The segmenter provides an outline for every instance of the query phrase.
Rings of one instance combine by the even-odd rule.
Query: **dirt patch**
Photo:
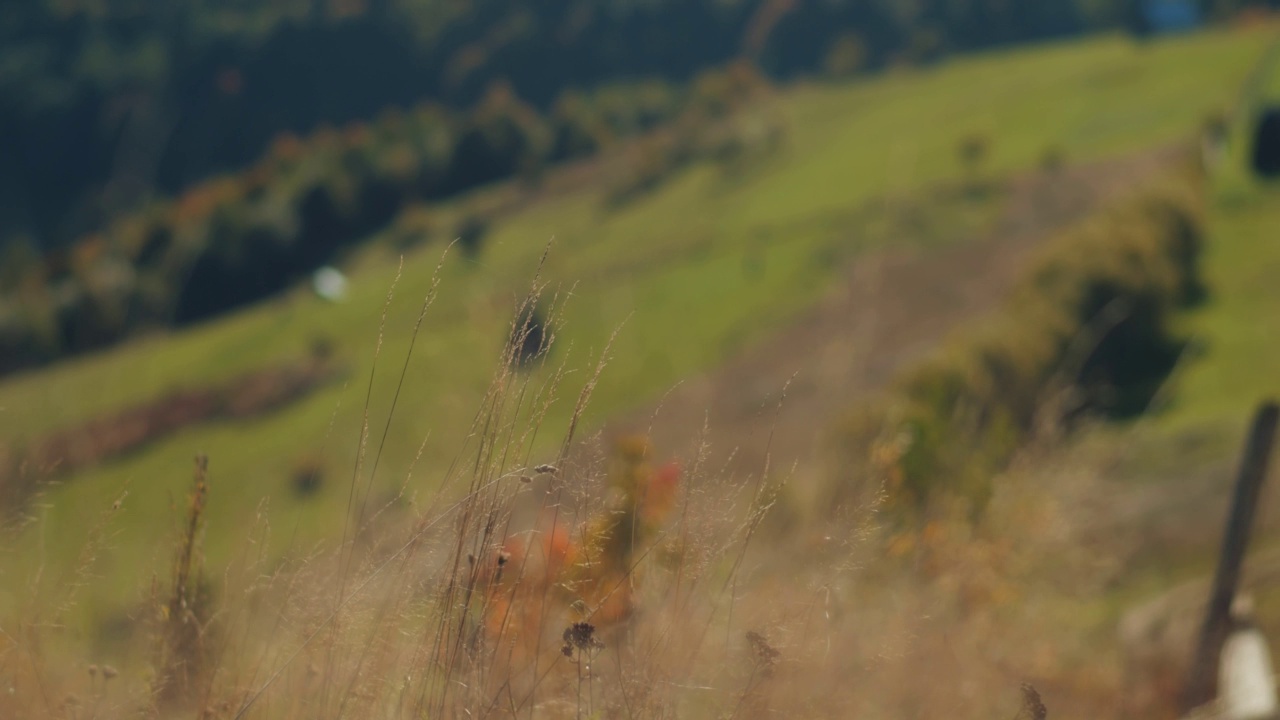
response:
[[[94,418],[80,425],[60,430],[15,446],[0,445],[0,510],[18,508],[42,482],[97,465],[136,450],[190,426],[216,420],[242,420],[267,413],[297,401],[337,375],[339,369],[321,353],[301,361],[258,370],[215,386],[176,390],[158,399],[114,413]]]
[[[708,442],[716,458],[732,458],[730,469],[736,472],[759,472],[769,454],[774,469],[819,462],[824,436],[836,417],[881,392],[900,369],[917,361],[962,323],[996,309],[1013,287],[1029,257],[1044,241],[1175,161],[1177,148],[1163,148],[1136,155],[1025,175],[1012,180],[1001,216],[988,236],[939,250],[873,252],[859,257],[842,282],[821,303],[775,335],[722,366],[681,383],[660,402],[607,424],[606,434],[650,429],[658,448],[692,457],[698,437],[705,422]],[[787,399],[778,407],[785,386]]]

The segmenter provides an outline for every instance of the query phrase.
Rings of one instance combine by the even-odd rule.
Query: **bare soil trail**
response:
[[[1140,154],[1022,175],[1009,182],[1001,215],[989,235],[935,250],[870,252],[860,255],[843,279],[821,302],[786,327],[718,368],[684,381],[658,402],[605,424],[605,436],[627,432],[650,432],[659,453],[693,458],[704,426],[712,459],[731,460],[729,469],[736,473],[759,473],[768,455],[773,469],[811,466],[820,460],[823,438],[837,416],[884,390],[896,373],[936,347],[957,327],[999,307],[1012,289],[1029,257],[1048,239],[1171,164],[1178,156],[1175,148],[1162,148]],[[782,388],[787,387],[785,401],[779,404]]]

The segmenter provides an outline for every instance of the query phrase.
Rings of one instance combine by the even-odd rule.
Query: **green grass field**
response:
[[[1280,317],[1280,285],[1274,281],[1280,271],[1280,244],[1274,239],[1280,224],[1280,186],[1257,179],[1247,167],[1253,109],[1246,113],[1233,131],[1226,158],[1213,179],[1210,212],[1210,231],[1203,262],[1209,293],[1205,301],[1182,318],[1183,330],[1191,342],[1159,412],[1153,416],[1141,442],[1173,458],[1197,454],[1215,457],[1235,452],[1254,408],[1263,399],[1280,399],[1280,375],[1274,371],[1276,358],[1280,357],[1280,336],[1275,319]],[[1280,101],[1280,75],[1261,78],[1262,82],[1251,101],[1255,106]],[[1209,439],[1190,449],[1182,439],[1192,437]],[[1153,465],[1168,469],[1168,463]]]
[[[1115,36],[986,55],[848,85],[786,88],[775,100],[789,127],[786,149],[729,183],[714,166],[694,166],[621,210],[605,210],[601,190],[591,189],[548,200],[501,220],[474,263],[453,256],[444,266],[440,299],[428,314],[387,441],[375,493],[397,489],[424,436],[430,436],[413,488],[428,488],[457,453],[501,347],[515,298],[524,292],[547,241],[555,239],[545,274],[561,292],[573,290],[551,363],[576,367],[542,435],[550,448],[559,438],[577,391],[611,333],[622,327],[586,425],[650,400],[680,379],[723,360],[819,298],[849,256],[873,242],[849,226],[849,214],[875,197],[909,194],[959,176],[955,147],[961,136],[982,132],[992,141],[987,171],[1000,176],[1034,167],[1049,147],[1075,162],[1153,147],[1188,137],[1208,113],[1230,106],[1271,37],[1268,33],[1219,31],[1140,45]],[[340,534],[380,316],[398,262],[387,243],[373,243],[351,262],[352,291],[345,304],[329,305],[301,291],[188,331],[144,339],[0,383],[0,435],[28,438],[157,395],[174,386],[204,384],[305,352],[315,336],[331,337],[352,369],[349,378],[277,414],[250,422],[199,426],[55,487],[30,509],[36,519],[0,559],[1,607],[25,600],[33,570],[43,566],[46,589],[64,579],[90,528],[116,499],[129,492],[96,566],[94,613],[134,602],[153,572],[166,567],[173,526],[196,451],[210,454],[212,483],[207,551],[214,566],[234,552],[264,498],[279,547],[294,531],[299,548]],[[1239,404],[1252,402],[1277,336],[1253,315],[1280,298],[1259,255],[1280,200],[1260,192],[1216,217],[1210,281],[1224,289],[1190,321],[1210,336],[1210,359],[1188,370],[1172,416],[1235,416]],[[430,245],[407,256],[391,308],[369,412],[376,446],[417,314],[442,248]],[[329,471],[322,493],[302,501],[289,490],[289,471],[303,456],[320,455]],[[917,242],[958,240],[990,214],[981,208],[956,237],[904,239]]]
[[[1219,199],[1213,211],[1211,242],[1206,257],[1207,277],[1215,290],[1209,301],[1189,318],[1190,329],[1205,344],[1202,356],[1189,364],[1185,376],[1180,380],[1168,421],[1172,423],[1240,419],[1263,397],[1280,397],[1280,375],[1273,370],[1280,355],[1280,334],[1275,323],[1280,316],[1280,244],[1276,240],[1276,231],[1280,226],[1280,195],[1275,188],[1255,183],[1246,190]]]

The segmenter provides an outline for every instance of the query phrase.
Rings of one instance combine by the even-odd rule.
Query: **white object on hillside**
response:
[[[1219,701],[1222,717],[1228,720],[1258,720],[1275,717],[1280,710],[1273,667],[1267,641],[1253,622],[1252,601],[1246,596],[1239,596],[1231,609],[1233,628],[1223,645],[1219,666]]]
[[[316,294],[322,298],[334,302],[340,301],[346,296],[348,282],[344,275],[338,270],[330,266],[324,266],[315,271],[313,275],[313,288]]]

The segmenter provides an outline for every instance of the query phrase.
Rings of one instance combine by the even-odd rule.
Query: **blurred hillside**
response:
[[[532,4],[498,0],[272,0],[265,2],[209,2],[205,0],[14,0],[0,11],[0,131],[7,141],[0,150],[0,238],[22,236],[43,249],[63,245],[156,191],[172,193],[208,175],[244,166],[262,155],[273,137],[372,117],[389,107],[408,108],[428,100],[456,110],[472,106],[498,81],[538,108],[547,109],[566,91],[640,77],[682,83],[708,67],[746,56],[775,78],[822,72],[837,74],[935,60],[948,53],[1124,26],[1141,31],[1147,19],[1138,0],[1051,0],[1035,3],[854,0],[808,3],[785,0],[686,1],[560,0]],[[1225,17],[1251,2],[1247,0],[1199,0],[1206,17]]]
[[[1018,683],[1055,717],[1166,717],[1189,641],[1127,643],[1116,630],[1131,607],[1208,568],[1242,420],[1258,398],[1276,392],[1279,245],[1267,241],[1280,219],[1276,189],[1247,171],[1258,113],[1280,94],[1276,22],[1237,23],[1140,42],[1118,33],[958,57],[842,82],[778,81],[795,72],[768,51],[799,18],[881,7],[907,27],[944,5],[888,3],[705,6],[728,27],[772,29],[688,71],[545,94],[484,64],[430,101],[278,133],[225,172],[140,193],[55,249],[15,244],[0,263],[0,372],[0,431],[0,717],[883,717],[1015,717]],[[259,49],[307,29],[420,27],[399,3],[349,5],[163,6]],[[834,77],[1003,40],[999,33],[918,53],[867,49],[831,23],[809,69]],[[1112,4],[951,3],[948,11],[1063,19],[1048,34],[1151,20]],[[48,5],[84,28],[123,17],[123,5]],[[294,282],[332,261],[346,276],[340,302]],[[616,17],[676,17],[685,5],[648,2]],[[1266,629],[1280,628],[1280,593],[1258,595]],[[238,64],[218,92],[241,98],[253,81]],[[1260,540],[1275,545],[1280,521],[1263,512]],[[421,27],[472,28],[446,12]]]
[[[202,320],[276,293],[389,223],[411,203],[442,199],[513,176],[536,187],[550,166],[599,154],[639,135],[662,133],[644,150],[650,159],[615,186],[614,201],[625,202],[696,157],[738,158],[779,144],[785,130],[771,119],[743,118],[737,110],[767,92],[770,81],[808,75],[844,78],[867,70],[933,63],[949,53],[1116,27],[1145,35],[1160,26],[1167,2],[1060,0],[1032,4],[848,2],[554,2],[528,6],[495,0],[460,3],[409,0],[239,3],[22,0],[0,13],[0,182],[0,373],[107,346],[140,331]],[[1200,6],[1172,3],[1210,20],[1236,17],[1249,1],[1204,0]],[[478,239],[491,219],[474,216],[426,234]]]
[[[862,355],[811,353],[824,377],[852,378],[864,355],[877,365],[875,382],[826,383],[803,375],[791,392],[851,406],[945,336],[976,305],[947,299],[946,288],[959,278],[980,285],[978,309],[996,304],[1028,249],[1097,206],[1077,199],[1081,187],[1136,186],[1145,175],[1126,163],[1089,169],[1097,162],[1182,144],[1213,111],[1230,108],[1274,37],[1265,29],[1208,31],[1141,47],[1114,37],[956,60],[934,70],[844,84],[802,84],[742,101],[731,125],[771,117],[787,131],[779,148],[739,154],[699,153],[652,176],[648,169],[674,141],[663,132],[581,170],[551,171],[538,192],[507,182],[443,202],[409,204],[386,228],[363,239],[344,264],[351,285],[344,303],[331,303],[302,288],[178,332],[149,334],[101,352],[7,377],[0,386],[0,435],[12,439],[3,456],[7,491],[49,506],[49,528],[77,528],[127,486],[137,518],[113,540],[120,554],[148,558],[157,545],[174,466],[186,466],[195,447],[217,458],[226,483],[212,512],[216,522],[236,524],[268,493],[279,496],[271,512],[300,516],[299,543],[323,541],[344,515],[347,497],[341,482],[355,464],[365,382],[378,369],[369,407],[380,418],[396,403],[374,497],[390,492],[419,454],[428,487],[468,436],[466,420],[483,395],[493,358],[511,329],[512,299],[525,291],[550,237],[555,245],[541,272],[549,310],[564,305],[551,354],[529,377],[543,378],[597,357],[615,333],[608,374],[595,393],[585,424],[592,427],[639,409],[671,388],[765,343],[845,282],[850,265],[865,262],[872,293],[880,254],[968,249],[967,261],[940,254],[934,270],[894,284],[901,297],[859,303],[859,315],[839,311],[830,336]],[[291,368],[300,380],[313,376],[307,358],[324,355],[339,375],[280,405],[245,399],[255,413],[217,406],[249,393],[240,387]],[[756,414],[796,367],[795,355],[780,352],[771,363],[781,382],[727,382],[729,399],[720,407],[694,399],[689,416]],[[490,218],[474,248],[454,247],[439,272],[442,288],[415,346],[412,333],[446,242],[473,217]],[[52,540],[42,553],[16,552],[15,559],[64,564],[76,543]],[[797,455],[810,455],[826,422],[813,415],[801,423]],[[588,378],[575,371],[560,399],[575,397]],[[300,172],[329,156],[317,151],[293,160]],[[562,423],[570,410],[562,402],[550,408],[547,423]],[[294,493],[294,478],[314,476],[317,489]],[[898,338],[872,341],[860,334],[881,326]],[[228,545],[220,538],[209,546],[210,558],[224,558]],[[973,243],[985,238],[1014,251],[990,251]],[[981,140],[987,147],[979,161],[963,160]],[[409,374],[401,388],[392,376],[402,364]],[[192,199],[188,218],[208,212]],[[394,302],[386,307],[388,290],[398,275]],[[748,444],[736,433],[722,445]],[[316,138],[341,149],[340,137]]]

